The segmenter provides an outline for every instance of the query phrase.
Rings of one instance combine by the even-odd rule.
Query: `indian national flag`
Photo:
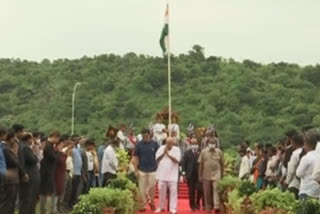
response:
[[[163,54],[167,54],[168,48],[168,44],[169,46],[168,42],[169,42],[168,38],[169,32],[169,25],[168,21],[169,17],[169,5],[167,4],[165,15],[165,23],[163,28],[162,31],[160,39],[160,45],[163,52]]]

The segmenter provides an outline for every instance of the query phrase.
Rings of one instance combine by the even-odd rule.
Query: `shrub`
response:
[[[253,182],[245,180],[246,181],[241,181],[241,182],[238,188],[239,196],[241,197],[246,196],[250,196],[257,191],[256,185]]]
[[[238,190],[236,189],[234,189],[234,190],[228,193],[228,204],[232,209],[234,213],[240,214],[241,212],[241,207],[244,197],[240,197],[239,194]]]
[[[123,149],[116,149],[116,156],[118,160],[119,164],[118,162],[118,168],[119,172],[126,172],[129,166],[130,160],[128,153]]]
[[[237,153],[235,151],[231,150],[227,150],[224,154],[224,174],[227,175],[231,175],[235,176],[238,172],[236,172],[236,167]]]
[[[137,188],[136,184],[133,183],[133,182],[123,175],[119,175],[117,178],[110,180],[107,186],[107,188],[116,189],[125,190],[129,190],[134,193],[135,191],[136,193]]]
[[[320,202],[318,200],[314,200],[308,199],[310,200],[301,201],[294,206],[293,211],[294,214],[320,214]]]
[[[126,174],[126,178],[128,179],[132,182],[137,185],[138,183],[138,181],[136,177],[134,172],[129,172],[131,173]]]
[[[226,191],[230,191],[238,187],[241,182],[241,180],[236,177],[232,176],[226,176],[224,177],[223,178],[223,179],[219,181],[218,186],[218,190],[220,194],[222,194]]]
[[[296,202],[295,197],[292,193],[288,192],[283,192],[279,189],[277,188],[273,188],[275,189],[268,189],[253,194],[250,198],[252,202],[255,212],[258,213],[265,209],[269,207],[274,208],[279,208],[284,210],[288,212],[292,210],[293,207]]]
[[[134,214],[136,211],[136,205],[133,199],[133,195],[131,191],[127,190],[114,189],[106,188],[94,188],[90,190],[89,194],[80,196],[80,200],[74,207],[72,214],[101,214],[105,208],[113,208],[115,214]]]

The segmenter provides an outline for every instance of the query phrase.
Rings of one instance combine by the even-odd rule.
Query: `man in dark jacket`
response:
[[[198,166],[199,150],[199,146],[196,138],[192,138],[190,142],[191,144],[189,150],[185,151],[184,158],[182,164],[183,173],[184,177],[187,181],[189,194],[189,205],[192,211],[197,211],[195,210],[200,209],[200,202],[202,195],[200,191],[199,191],[198,170]]]
[[[88,165],[88,161],[85,150],[82,149],[81,151],[82,165],[81,173],[82,187],[82,194],[87,194],[89,191],[89,180]],[[85,141],[85,139],[84,139],[81,141]]]
[[[12,126],[12,130],[14,131],[15,142],[16,141],[18,145],[18,154],[19,164],[21,168],[20,177],[22,176],[21,173],[24,174],[25,174],[25,169],[24,167],[25,163],[24,158],[22,152],[22,148],[23,144],[21,140],[22,137],[24,132],[24,126],[20,124],[15,124]]]
[[[43,159],[41,160],[40,175],[41,180],[40,185],[40,213],[42,214],[46,213],[46,205],[48,198],[53,196],[54,190],[54,175],[56,168],[56,163],[58,158],[58,154],[54,147],[55,144],[59,142],[60,138],[60,134],[58,131],[54,131],[50,133],[48,140],[45,147],[43,151]],[[51,209],[55,208],[52,205]],[[50,211],[54,212],[54,209]]]
[[[0,186],[0,213],[10,214],[14,214],[15,208],[15,204],[17,197],[19,183],[20,181],[24,182],[28,182],[29,178],[27,174],[23,174],[22,169],[19,163],[18,154],[18,146],[15,140],[14,136],[14,132],[9,131],[6,136],[5,142],[2,142],[2,147],[6,162],[7,169],[6,174],[6,178],[4,184]],[[20,173],[22,176],[20,180],[20,176],[19,178]]]
[[[28,183],[24,183],[20,185],[20,189],[19,198],[20,202],[19,207],[19,214],[35,214],[35,210],[37,201],[38,193],[39,195],[40,176],[38,166],[37,167],[38,159],[37,157],[34,153],[32,149],[36,147],[33,147],[33,138],[31,134],[32,133],[26,133],[22,138],[22,148],[21,148],[23,156],[25,163],[25,170],[26,172],[29,176],[29,181]]]
[[[286,148],[283,162],[283,166],[287,169],[286,170],[288,169],[288,164],[290,160],[292,154],[294,150],[294,147],[292,145],[292,139],[291,139],[294,135],[298,134],[296,130],[290,130],[286,132]],[[286,174],[280,179],[280,183],[283,184],[285,180],[286,176]]]

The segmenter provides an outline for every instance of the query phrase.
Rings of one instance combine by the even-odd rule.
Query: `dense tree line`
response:
[[[66,133],[70,133],[71,103],[71,96],[74,84],[79,81],[85,83],[78,88],[76,99],[76,110],[75,129],[77,133],[91,136],[102,140],[106,127],[110,124],[117,125],[121,123],[134,124],[137,130],[149,124],[157,112],[167,107],[167,71],[165,58],[129,53],[122,56],[108,54],[72,60],[66,59],[60,59],[52,61],[45,59],[41,63],[17,59],[0,59],[0,124],[5,126],[14,123],[21,123],[38,130],[46,131],[56,128]],[[285,131],[291,128],[299,128],[307,124],[320,125],[320,111],[320,65],[302,67],[296,64],[280,63],[273,63],[265,65],[248,60],[242,62],[213,56],[205,57],[203,47],[196,45],[186,54],[181,54],[172,58],[173,109],[180,114],[182,131],[186,128],[189,123],[199,126],[206,126],[211,123],[216,123],[222,144],[227,147],[244,139],[254,141],[271,142],[282,136]]]

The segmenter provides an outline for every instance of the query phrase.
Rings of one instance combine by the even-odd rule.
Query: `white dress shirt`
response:
[[[117,136],[120,140],[119,148],[122,149],[124,149],[124,144],[126,140],[127,137],[125,135],[120,129],[117,134]]]
[[[320,181],[320,162],[317,162],[313,171],[312,175],[312,179],[319,183]]]
[[[299,164],[300,159],[300,155],[302,151],[302,148],[298,148],[293,152],[289,162],[288,163],[288,168],[286,178],[286,183],[287,183],[289,188],[293,188],[291,187],[298,189],[300,188],[300,182],[296,176],[296,171]]]
[[[101,171],[103,174],[107,172],[114,174],[116,174],[116,172],[118,168],[118,158],[117,160],[115,150],[110,144],[104,151],[102,162]]]
[[[153,127],[153,131],[154,141],[155,139],[158,143],[162,143],[162,142],[167,136],[168,135],[164,132],[162,131],[167,127],[164,124],[160,123],[156,123]]]
[[[180,129],[178,124],[172,123],[173,124],[169,125],[169,130],[171,130],[171,132],[174,131],[177,133],[177,138],[180,139]]]
[[[270,158],[269,159],[267,163],[267,168],[265,174],[267,177],[271,177],[276,176],[276,172],[275,169],[277,162],[277,157],[278,156],[274,155]],[[273,171],[272,169],[273,167]]]
[[[299,194],[305,194],[311,197],[318,198],[320,194],[320,185],[313,179],[312,175],[316,165],[320,160],[320,158],[319,154],[315,151],[310,151],[303,157],[302,158],[300,163],[297,169],[296,174],[300,179],[301,177],[301,182]]]
[[[246,177],[244,176],[249,176],[250,174],[251,169],[250,165],[250,161],[247,155],[246,155],[242,157],[239,171],[239,179],[242,179]]]
[[[166,154],[160,161],[156,172],[156,178],[160,181],[172,181],[176,182],[178,181],[179,167],[179,163],[176,163],[171,160]],[[169,155],[175,158],[180,162],[181,155],[179,147],[173,146],[171,150],[167,152]],[[156,153],[156,159],[157,159],[164,153],[166,146],[164,145],[160,147]]]
[[[320,154],[320,142],[317,142],[316,149],[314,150]]]
[[[93,171],[94,169],[94,161],[92,152],[88,151],[85,152],[87,157],[88,171]]]
[[[69,176],[72,177],[73,175],[73,160],[71,156],[68,156],[66,160],[66,170],[69,171]]]
[[[117,134],[117,136],[120,140],[120,141],[124,142],[126,140],[126,136],[124,134],[120,129]]]

